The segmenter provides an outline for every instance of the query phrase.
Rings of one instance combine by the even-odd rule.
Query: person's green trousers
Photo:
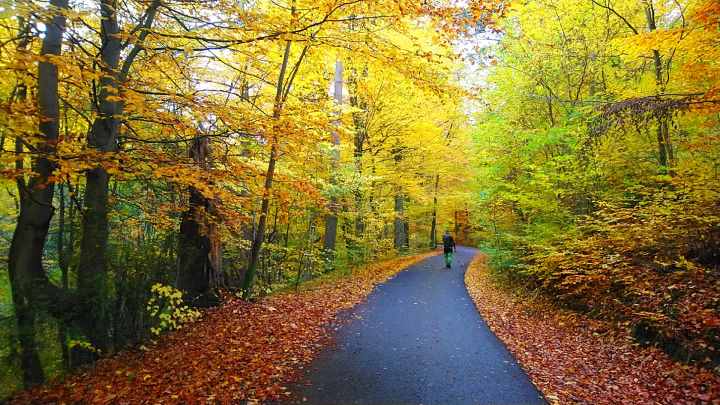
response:
[[[451,266],[453,259],[453,252],[451,251],[447,252],[444,252],[444,255],[446,267],[451,267]]]

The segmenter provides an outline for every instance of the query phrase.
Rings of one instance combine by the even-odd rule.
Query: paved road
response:
[[[432,257],[402,272],[384,284],[377,287],[365,302],[346,314],[350,321],[341,325],[337,333],[337,344],[321,353],[308,370],[305,382],[294,388],[298,399],[305,397],[307,404],[444,404],[544,404],[542,397],[503,345],[493,334],[479,315],[465,289],[463,278],[466,267],[477,250],[459,247],[452,270],[445,269],[440,256]]]

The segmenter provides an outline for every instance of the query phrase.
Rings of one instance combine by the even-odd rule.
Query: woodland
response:
[[[562,308],[611,322],[641,344],[658,346],[682,366],[688,363],[720,374],[720,5],[716,0],[372,1],[368,0],[6,0],[0,4],[0,340],[0,398],[55,380],[123,352],[172,336],[170,342],[221,348],[225,334],[174,334],[185,325],[212,319],[253,325],[255,318],[235,319],[217,308],[242,308],[269,296],[277,308],[337,307],[370,284],[333,281],[339,303],[332,303],[332,294],[293,299],[294,290],[378,261],[432,250],[445,230],[453,231],[460,243],[484,249],[495,283],[542,295]],[[264,322],[265,310],[242,312]],[[299,338],[291,338],[286,351],[300,350]]]

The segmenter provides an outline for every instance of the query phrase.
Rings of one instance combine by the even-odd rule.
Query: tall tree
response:
[[[324,249],[333,259],[336,245],[338,218],[338,204],[337,197],[333,194],[330,201],[329,212],[325,218]],[[333,84],[333,97],[337,106],[341,106],[343,99],[343,66],[342,61],[337,60],[335,64],[335,70]],[[337,173],[335,173],[338,169],[340,138],[339,134],[335,130],[332,135],[332,142],[334,147],[332,161],[332,165],[331,184],[336,184]]]
[[[40,118],[38,140],[37,144],[32,146],[32,172],[28,181],[21,175],[16,178],[20,202],[20,210],[9,252],[8,265],[22,354],[23,381],[27,387],[44,381],[44,375],[38,354],[35,338],[35,316],[40,302],[46,302],[57,297],[52,293],[53,285],[49,282],[42,263],[43,251],[54,210],[53,206],[54,184],[52,176],[56,166],[53,160],[60,127],[60,113],[58,91],[58,67],[51,58],[61,54],[63,36],[66,24],[65,12],[68,8],[68,0],[50,0],[50,20],[45,22],[46,30],[40,54],[42,58],[38,65],[38,84],[37,101]],[[18,138],[19,153],[26,143]]]
[[[190,186],[188,191],[189,195],[188,210],[183,214],[180,227],[178,254],[178,288],[186,293],[186,299],[196,305],[203,306],[217,302],[217,297],[213,295],[214,290],[224,285],[220,239],[215,216],[215,204],[211,199],[206,197],[196,187]],[[198,136],[193,141],[189,152],[190,156],[197,166],[204,170],[208,170],[211,151],[209,138],[205,136]]]
[[[672,167],[675,165],[675,159],[672,142],[670,135],[670,126],[669,122],[671,118],[668,114],[658,112],[656,119],[656,136],[658,155],[658,163],[662,172],[671,174],[675,173]],[[662,55],[659,49],[656,48],[652,49],[652,55],[655,89],[655,95],[659,97],[663,96],[671,74],[668,70],[672,64],[672,60],[675,53],[674,49],[669,50],[668,55]],[[596,0],[592,0],[593,3],[609,11],[615,16],[636,36],[641,35],[639,30],[632,21],[632,20],[615,9],[609,1],[605,3],[601,3]],[[651,33],[657,30],[657,19],[656,8],[652,0],[643,1],[644,4],[643,9],[648,31]],[[677,3],[680,8],[679,12],[683,14],[682,5]],[[684,35],[680,33],[680,40],[682,40]]]
[[[269,211],[270,201],[277,160],[279,156],[279,142],[277,130],[277,125],[274,125],[269,139],[270,149],[270,154],[263,189],[260,216],[258,220],[258,224],[251,247],[250,256],[250,260],[245,275],[243,283],[243,295],[246,299],[250,297],[253,285],[259,257],[265,237],[265,228]],[[281,117],[283,106],[287,98],[286,88],[290,90],[297,69],[290,76],[286,83],[285,77],[290,60],[292,41],[287,39],[276,85],[276,92],[272,118],[276,123]],[[306,46],[297,62],[297,68],[301,64],[308,46]],[[291,11],[294,20],[296,11],[294,5]]]
[[[409,247],[409,225],[405,211],[405,206],[406,196],[401,184],[396,187],[394,198],[394,214],[395,216],[393,225],[394,239],[394,248],[399,251],[406,251]],[[393,158],[397,167],[402,162],[403,158],[404,148],[398,145],[393,151]]]
[[[93,344],[101,351],[108,351],[110,342],[109,331],[107,257],[109,227],[108,222],[108,201],[110,176],[106,167],[99,165],[87,170],[80,251],[80,261],[78,267],[78,288],[84,303],[90,310],[90,314],[86,318],[86,329]],[[99,90],[93,103],[96,107],[97,118],[93,122],[88,138],[88,144],[106,158],[119,150],[117,145],[123,111],[123,104],[119,96],[122,83],[126,80],[136,57],[143,49],[143,42],[147,36],[160,6],[160,0],[153,0],[145,12],[145,16],[137,28],[140,32],[136,41],[121,64],[121,53],[123,48],[118,21],[118,8],[116,0],[100,0],[101,28],[100,33],[101,39],[99,64],[102,75],[98,84]]]
[[[438,205],[438,190],[439,188],[440,174],[435,175],[433,191],[433,200],[432,215],[430,233],[429,239],[430,243],[429,244],[430,248],[435,249],[437,246],[437,227]]]

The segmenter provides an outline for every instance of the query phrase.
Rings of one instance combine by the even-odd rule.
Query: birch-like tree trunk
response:
[[[338,204],[337,197],[333,195],[330,200],[329,211],[325,218],[324,250],[333,258],[336,247],[338,216]],[[342,61],[337,60],[335,65],[334,84],[333,96],[337,106],[342,105],[343,93],[343,66]],[[336,172],[338,168],[340,139],[338,131],[337,130],[332,133],[332,139],[334,148],[332,159],[331,185],[337,184],[337,176]]]

